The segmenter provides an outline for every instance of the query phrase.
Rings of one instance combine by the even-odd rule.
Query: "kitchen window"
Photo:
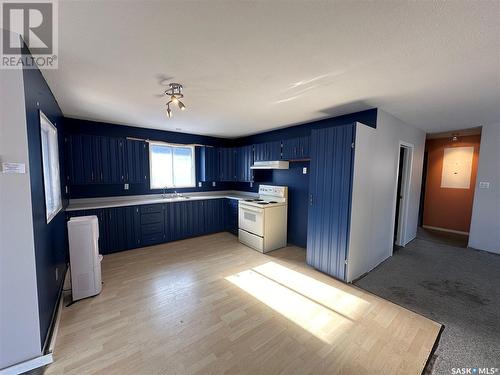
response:
[[[180,145],[150,142],[149,146],[150,166],[150,189],[175,188],[180,188],[195,187],[195,153],[194,146]]]
[[[62,208],[59,161],[58,138],[57,129],[40,110],[41,147],[42,151],[43,178],[45,195],[46,213],[46,219],[48,224]]]

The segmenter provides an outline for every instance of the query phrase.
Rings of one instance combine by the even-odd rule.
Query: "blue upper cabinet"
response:
[[[200,180],[204,182],[210,182],[219,181],[219,149],[214,147],[206,146],[202,146],[200,152]]]
[[[129,183],[134,184],[147,182],[149,174],[148,157],[148,147],[146,142],[137,140],[129,140],[122,138],[116,138],[100,136],[82,135],[72,135],[65,138],[67,161],[66,165],[67,183],[74,185],[101,184],[114,184]]]
[[[348,247],[353,166],[353,159],[354,151],[352,147],[355,135],[354,124],[321,129],[313,129],[311,137],[311,152],[310,175],[307,246],[307,263],[317,269],[338,279],[345,280],[345,272]]]
[[[283,140],[282,147],[282,160],[298,160],[309,159],[310,155],[310,136],[303,136],[305,137],[300,137],[288,139]]]
[[[273,141],[271,142],[260,143],[254,145],[254,161],[272,161],[281,159],[281,141]]]
[[[232,148],[219,148],[219,181],[236,181],[235,156],[235,150]]]
[[[240,182],[249,182],[253,181],[253,176],[252,171],[250,168],[253,163],[253,150],[251,145],[249,146],[245,146],[239,147],[235,149],[236,153],[236,180]]]
[[[125,166],[125,182],[133,184],[144,183],[147,181],[148,171],[148,148],[146,142],[139,140],[133,140],[127,139],[125,142],[124,157],[126,161]]]

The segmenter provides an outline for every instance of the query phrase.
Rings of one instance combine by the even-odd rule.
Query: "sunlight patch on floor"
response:
[[[285,317],[309,332],[326,343],[331,344],[350,328],[355,324],[348,318],[336,312],[273,280],[263,275],[256,271],[250,269],[227,277],[226,279]]]
[[[350,293],[293,270],[274,262],[269,262],[253,268],[253,270],[266,277],[340,314],[350,319],[356,320],[366,313],[370,306],[369,302]]]

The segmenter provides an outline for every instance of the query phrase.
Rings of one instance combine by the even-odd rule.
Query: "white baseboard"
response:
[[[51,353],[45,355],[31,359],[27,361],[19,363],[15,365],[0,370],[0,375],[17,375],[49,364],[53,362],[53,357]]]
[[[443,228],[431,226],[426,225],[422,225],[423,228],[428,229],[445,232],[458,234],[465,235],[469,235],[469,232],[460,231]]]

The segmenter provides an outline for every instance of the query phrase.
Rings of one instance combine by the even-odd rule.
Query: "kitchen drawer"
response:
[[[163,208],[163,205],[161,204],[151,204],[149,205],[142,205],[140,208],[140,210],[142,214],[147,213],[155,213],[162,212]]]
[[[141,235],[141,245],[144,246],[152,245],[157,244],[164,242],[164,238],[163,233],[158,233],[154,234],[145,234]]]
[[[163,221],[163,212],[153,212],[155,213],[142,214],[141,217],[141,224],[146,224],[159,223]]]
[[[162,222],[160,223],[155,223],[151,224],[141,225],[141,235],[147,235],[157,233],[161,233],[163,236],[164,227],[163,229],[163,224]]]

